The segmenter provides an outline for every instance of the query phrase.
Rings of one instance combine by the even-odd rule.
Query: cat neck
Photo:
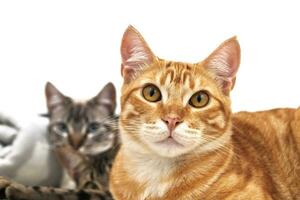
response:
[[[130,148],[123,147],[121,151],[124,162],[123,163],[124,171],[129,175],[127,176],[133,178],[133,182],[141,187],[145,188],[140,194],[140,199],[144,199],[149,197],[155,199],[170,199],[176,193],[190,190],[194,182],[199,186],[199,179],[202,185],[201,189],[197,188],[198,192],[205,192],[221,175],[229,164],[233,154],[233,149],[231,143],[231,134],[230,132],[222,139],[223,143],[217,142],[215,147],[210,146],[209,148],[200,147],[194,151],[187,154],[172,158],[163,157],[146,151],[134,151]]]

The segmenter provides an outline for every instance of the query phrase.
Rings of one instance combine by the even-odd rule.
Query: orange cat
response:
[[[229,93],[233,87],[240,60],[240,47],[235,37],[224,42],[205,60],[195,64],[165,61],[155,56],[142,37],[131,25],[124,34],[121,47],[122,61],[122,74],[124,78],[124,84],[122,90],[120,123],[121,135],[123,144],[113,166],[110,183],[110,187],[116,200],[245,200],[258,200],[273,199],[280,200],[293,200],[300,199],[300,109],[279,109],[255,113],[243,112],[232,114],[231,110]]]

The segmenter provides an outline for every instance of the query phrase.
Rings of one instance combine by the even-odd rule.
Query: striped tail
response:
[[[33,186],[35,187],[29,187],[13,182],[11,182],[4,178],[0,178],[0,199],[17,200],[113,200],[113,199],[109,191],[101,191],[88,189],[86,190],[72,190],[59,188],[43,187]]]

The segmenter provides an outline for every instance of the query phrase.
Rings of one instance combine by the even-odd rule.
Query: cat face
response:
[[[233,87],[235,80],[235,76],[239,63],[240,49],[237,41],[234,37],[226,41],[205,60],[196,64],[189,63],[165,61],[156,57],[152,52],[140,34],[134,28],[130,26],[124,34],[121,47],[122,61],[122,74],[124,78],[121,101],[121,115],[120,126],[122,134],[122,138],[125,148],[132,149],[141,152],[150,152],[163,157],[174,157],[196,151],[207,151],[216,149],[221,146],[229,139],[230,135],[229,129],[231,116],[229,93]]]
[[[114,86],[110,83],[106,85],[98,95],[88,101],[81,103],[73,101],[71,98],[65,96],[50,83],[47,83],[46,88],[46,92],[47,104],[50,117],[49,133],[50,141],[54,146],[68,144],[85,155],[96,155],[113,147],[116,141],[117,133],[117,120],[114,114],[116,104],[115,99],[116,94]]]

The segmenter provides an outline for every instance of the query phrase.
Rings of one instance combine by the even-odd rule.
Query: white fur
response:
[[[11,143],[17,134],[17,129],[10,127],[6,125],[0,125],[0,141],[4,143]]]
[[[76,184],[74,180],[68,175],[70,174],[68,174],[66,169],[64,169],[63,172],[62,179],[60,185],[61,188],[71,189],[75,189],[76,188]]]
[[[190,129],[185,122],[178,125],[175,129],[172,135],[173,139],[168,139],[169,135],[169,131],[166,125],[163,121],[159,119],[154,125],[143,124],[141,128],[141,133],[140,138],[157,154],[164,157],[175,157],[186,153],[197,147],[201,141],[202,131],[194,129]]]
[[[143,46],[138,46],[140,42],[137,42],[137,45],[133,48],[131,49],[131,53],[129,58],[126,61],[126,63],[130,63],[134,62],[141,63],[147,63],[149,58]]]
[[[0,176],[5,176],[27,185],[58,186],[60,182],[61,168],[57,162],[55,157],[49,145],[47,138],[47,119],[38,118],[34,118],[33,122],[31,122],[23,127],[21,127],[21,130],[17,132],[17,136],[10,147],[10,151],[4,156],[0,158]]]
[[[0,125],[0,158],[3,158],[10,153],[12,149],[11,145],[8,145],[2,146],[1,143],[6,144],[11,144],[15,138],[17,134],[17,129],[10,127],[6,125]]]
[[[143,200],[147,198],[148,197],[161,197],[169,190],[172,185],[172,182],[168,181],[169,182],[163,182],[162,178],[168,176],[174,167],[168,162],[161,162],[158,160],[150,162],[145,162],[148,164],[143,164],[142,167],[136,169],[135,175],[139,178],[137,179],[141,181],[143,180],[147,180],[147,185],[146,189],[140,199]],[[154,170],[150,170],[150,174],[148,169],[152,169]],[[154,168],[155,165],[155,170]],[[147,174],[144,173],[146,172]]]
[[[163,180],[172,173],[175,168],[175,164],[173,159],[162,158],[154,155],[148,154],[141,154],[135,152],[135,157],[130,160],[130,165],[124,165],[129,167],[127,169],[132,176],[135,180],[141,183],[146,183],[146,189],[139,199],[143,200],[150,197],[162,197],[168,190],[172,186],[172,182],[166,182]],[[132,153],[134,152],[129,152]]]

